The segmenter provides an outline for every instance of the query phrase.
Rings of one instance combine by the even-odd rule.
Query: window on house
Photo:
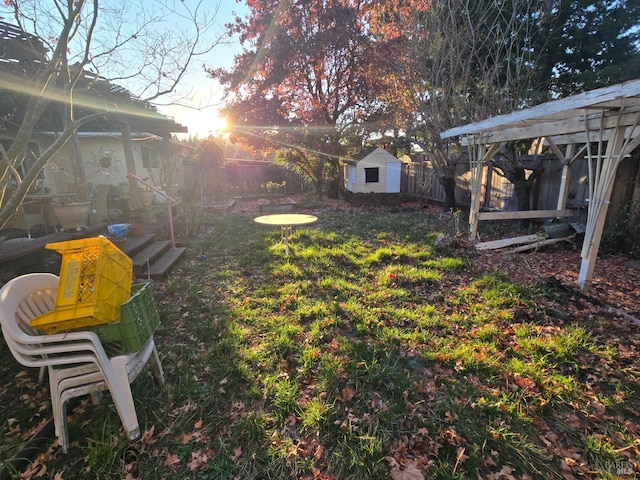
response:
[[[379,169],[380,168],[377,167],[373,168],[365,168],[365,183],[378,183],[379,181]]]
[[[143,146],[140,146],[143,169],[158,168],[158,154],[156,149]]]

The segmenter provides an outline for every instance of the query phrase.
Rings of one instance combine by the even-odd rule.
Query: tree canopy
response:
[[[386,64],[378,59],[375,42],[369,33],[361,2],[350,0],[334,0],[325,2],[254,0],[247,2],[251,12],[246,19],[238,19],[230,28],[238,35],[245,48],[231,70],[211,69],[210,74],[226,86],[231,99],[224,110],[234,127],[233,136],[261,149],[280,152],[280,158],[293,165],[321,190],[323,179],[336,174],[338,155],[361,147],[366,134],[376,129],[378,120],[383,117],[387,105],[380,101],[380,92],[384,85]]]
[[[329,0],[317,3],[306,0],[249,0],[250,14],[228,27],[239,36],[245,48],[230,70],[209,69],[211,75],[227,86],[228,99],[226,112],[235,126],[234,136],[257,148],[288,151],[280,156],[299,167],[327,161],[362,146],[367,140],[389,136],[398,144],[403,138],[421,145],[433,161],[452,203],[456,162],[462,157],[455,145],[440,140],[439,133],[449,128],[533,105],[552,98],[633,78],[638,73],[640,6],[631,0],[569,0],[521,0],[460,2],[453,0],[407,1]]]

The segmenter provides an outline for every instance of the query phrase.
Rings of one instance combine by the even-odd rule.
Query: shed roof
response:
[[[399,162],[401,160],[394,156],[384,149],[380,147],[367,147],[349,158],[346,158],[342,161],[350,165],[355,165],[372,154],[378,150]]]

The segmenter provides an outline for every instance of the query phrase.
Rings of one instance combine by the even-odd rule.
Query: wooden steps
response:
[[[154,234],[150,233],[139,237],[128,237],[122,250],[132,259],[134,275],[138,278],[147,278],[158,279],[163,278],[180,259],[187,249],[184,247],[177,247],[172,250],[170,241],[166,240],[157,240]]]
[[[145,275],[152,279],[161,279],[181,257],[185,253],[186,249],[185,247],[177,247],[174,249],[170,249],[167,251],[151,265]]]
[[[166,241],[155,241],[150,243],[132,257],[134,273],[137,277],[142,277],[146,271],[150,268],[150,265],[157,261],[170,247],[170,242]]]

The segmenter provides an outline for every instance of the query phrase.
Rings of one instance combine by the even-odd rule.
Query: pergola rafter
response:
[[[584,291],[590,286],[616,173],[621,161],[640,145],[640,79],[595,90],[549,102],[527,109],[486,119],[482,121],[451,129],[440,134],[443,139],[457,137],[471,149],[472,189],[471,208],[469,220],[472,238],[477,238],[477,221],[489,219],[567,217],[566,202],[571,167],[577,160],[585,157],[589,163],[589,204],[585,237],[581,254],[582,261],[578,278],[579,287]],[[558,198],[557,210],[525,212],[479,212],[484,168],[504,142],[543,138],[563,162],[562,180]],[[565,146],[564,153],[560,146]]]

